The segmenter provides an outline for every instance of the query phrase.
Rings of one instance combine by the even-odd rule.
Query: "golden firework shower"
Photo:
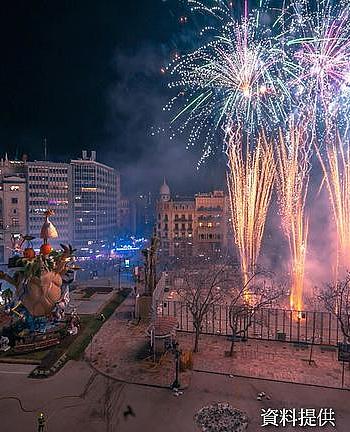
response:
[[[350,148],[348,143],[344,145],[341,140],[339,133],[332,143],[328,144],[323,155],[317,147],[317,153],[324,172],[324,180],[328,190],[333,212],[337,233],[337,256],[335,267],[335,279],[339,275],[350,269],[350,176]]]
[[[279,141],[276,150],[276,173],[278,198],[283,231],[288,240],[291,257],[291,280],[290,305],[292,310],[301,311],[303,307],[303,293],[304,283],[305,261],[307,247],[308,231],[308,220],[305,214],[305,203],[308,189],[310,165],[309,160],[310,149],[305,128],[291,123],[286,138],[280,130],[279,137]]]
[[[239,127],[234,131],[231,127],[227,132],[227,145],[228,167],[227,181],[229,193],[232,225],[235,241],[239,252],[241,269],[245,283],[256,267],[260,250],[268,208],[270,203],[275,173],[275,167],[273,149],[271,144],[267,142],[264,134],[260,133],[255,144],[247,142],[245,150],[242,131]],[[246,293],[247,299],[250,293]]]

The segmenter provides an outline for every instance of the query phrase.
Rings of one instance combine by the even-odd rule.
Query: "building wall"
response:
[[[18,175],[14,175],[10,176],[1,176],[0,187],[0,264],[6,264],[12,253],[12,237],[18,237],[27,233],[26,202],[26,179]]]
[[[73,160],[71,162],[73,173],[73,203],[74,221],[73,225],[74,235],[74,244],[79,249],[79,253],[101,253],[107,250],[110,244],[113,240],[120,224],[119,218],[120,182],[119,174],[112,168],[97,162],[96,163],[94,152],[89,158],[84,152],[83,159]]]
[[[154,212],[155,204],[153,196],[151,192],[141,193],[136,196],[135,201],[136,223],[136,235],[139,237],[143,237],[147,238],[152,235],[155,221],[154,218]]]
[[[37,248],[42,242],[40,238],[40,231],[44,220],[43,217],[44,212],[49,208],[53,210],[54,214],[50,219],[58,230],[59,238],[50,240],[53,247],[58,248],[60,243],[72,243],[73,239],[73,233],[72,224],[73,220],[72,185],[72,167],[68,164],[43,161],[26,162],[28,207],[28,233],[36,237],[34,244]]]
[[[208,255],[221,253],[227,246],[227,223],[225,211],[225,197],[223,191],[215,191],[210,193],[201,194],[195,195],[195,225],[196,227],[195,234],[196,255],[204,254]]]
[[[59,247],[59,243],[73,243],[80,247],[97,250],[108,241],[113,239],[120,224],[119,206],[120,200],[120,175],[112,168],[96,162],[96,152],[91,152],[91,156],[87,157],[87,152],[83,152],[83,159],[73,160],[70,164],[45,161],[9,161],[6,157],[0,161],[0,182],[6,176],[20,176],[24,181],[24,187],[26,198],[23,213],[26,220],[26,227],[21,226],[21,233],[35,236],[34,246],[39,247],[42,242],[39,238],[40,230],[44,220],[43,214],[49,208],[53,210],[55,214],[50,218],[58,230],[59,239],[49,241],[55,248]],[[0,259],[1,257],[1,239],[0,241]]]
[[[168,201],[162,196],[156,206],[157,220],[156,224],[157,234],[160,240],[161,254],[176,257],[185,257],[205,255],[208,256],[226,253],[228,246],[228,239],[229,235],[227,199],[222,191],[209,192],[211,193],[199,194],[192,198],[185,199],[173,198],[168,197]]]
[[[187,199],[183,200],[158,201],[157,206],[157,234],[160,240],[161,246],[161,254],[166,255],[178,257],[192,256],[193,252],[194,223],[195,217],[195,204],[193,200]]]
[[[136,206],[134,202],[129,199],[123,198],[120,200],[119,211],[120,218],[119,223],[119,233],[122,235],[136,235]]]

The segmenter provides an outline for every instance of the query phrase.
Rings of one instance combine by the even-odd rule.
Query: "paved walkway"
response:
[[[174,380],[175,376],[175,367],[174,354],[167,353],[158,361],[154,363],[152,354],[149,350],[149,339],[146,334],[148,324],[144,323],[137,325],[132,321],[134,306],[134,298],[130,295],[121,305],[95,336],[92,342],[86,350],[86,357],[90,361],[92,366],[103,373],[113,378],[128,382],[163,387],[169,387]],[[182,374],[182,384],[187,386],[189,382],[190,372]]]
[[[256,340],[250,340],[246,342],[235,342],[235,357],[228,357],[226,352],[230,350],[230,342],[226,337],[213,335],[201,335],[200,342],[200,352],[194,355],[194,366],[195,370],[297,383],[338,388],[342,388],[342,364],[337,361],[337,351],[321,350],[321,346],[313,346],[312,361],[309,365],[310,348],[298,347],[288,343]],[[146,335],[147,324],[134,325],[132,321],[134,306],[134,299],[130,295],[103,326],[87,349],[86,354],[93,367],[107,375],[127,382],[138,383],[167,387],[174,381],[175,365],[173,354],[167,353],[159,362],[154,363],[151,354],[148,350],[149,341]],[[193,346],[193,333],[178,332],[178,338],[180,349],[184,351],[191,350]],[[344,373],[344,388],[350,389],[350,371],[349,366],[345,364]],[[190,380],[190,373],[186,372],[182,377],[182,383],[189,384]]]
[[[71,296],[70,307],[76,307],[78,315],[86,315],[97,314],[111,298],[115,294],[115,290],[109,293],[98,293],[94,294],[89,298],[83,298],[84,294],[84,291],[72,291]]]
[[[235,354],[234,358],[225,356],[225,351],[229,351],[231,343],[225,337],[219,336],[202,335],[200,341],[200,352],[194,356],[194,369],[252,377],[307,384],[326,386],[340,388],[342,383],[342,364],[337,359],[337,351],[322,351],[318,345],[314,347],[312,356],[313,362],[309,365],[310,348],[304,349],[296,347],[292,344],[277,342],[269,342],[250,340],[246,342],[236,342],[235,347]],[[179,333],[179,342],[182,349],[190,349],[193,345],[193,335],[186,333]],[[344,387],[350,389],[350,373],[349,366],[345,364],[344,373]]]

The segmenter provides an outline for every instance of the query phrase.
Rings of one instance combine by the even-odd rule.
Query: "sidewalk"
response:
[[[310,347],[306,349],[297,347],[292,344],[278,342],[255,340],[235,343],[235,357],[225,357],[225,351],[229,351],[231,342],[224,336],[201,335],[199,346],[199,353],[194,355],[194,369],[204,371],[275,380],[296,383],[317,385],[337,388],[341,388],[342,380],[342,363],[337,361],[337,351],[322,351],[320,346],[314,346],[312,358],[314,361],[309,365]],[[180,332],[178,338],[181,348],[187,350],[193,346],[193,334]],[[345,364],[344,373],[344,388],[350,389],[350,375],[349,364]]]
[[[85,352],[86,357],[90,362],[93,368],[102,373],[118,380],[130,383],[169,388],[175,377],[175,362],[174,357],[171,353],[167,353],[161,358],[159,362],[154,363],[153,359],[148,350],[149,343],[149,339],[146,335],[146,331],[148,323],[133,324],[131,320],[133,315],[134,307],[134,298],[129,296],[120,306],[115,312],[113,316],[106,322],[95,336]],[[187,387],[190,379],[190,372],[181,373],[181,383],[182,387]]]
[[[310,347],[299,347],[292,344],[272,341],[252,340],[245,342],[236,342],[234,357],[229,357],[224,353],[230,350],[230,342],[226,337],[213,335],[201,335],[199,345],[199,353],[194,355],[194,370],[287,382],[338,388],[342,388],[342,364],[337,359],[337,350],[326,350],[314,345],[312,357],[313,362],[309,365]],[[148,323],[132,324],[132,316],[134,308],[134,298],[130,296],[118,307],[114,314],[102,327],[84,353],[92,366],[100,372],[117,380],[138,384],[164,387],[168,388],[174,380],[175,370],[174,356],[170,353],[165,354],[158,363],[154,363],[149,348],[149,340],[146,335]],[[177,337],[181,351],[191,350],[193,346],[193,333],[178,332]],[[350,374],[349,365],[345,363],[344,374],[344,388],[350,389]],[[190,384],[191,371],[181,373],[181,384],[185,387]]]

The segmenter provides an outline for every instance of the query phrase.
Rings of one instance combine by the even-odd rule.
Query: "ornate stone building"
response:
[[[164,178],[164,181],[160,189],[160,195],[156,206],[157,214],[157,220],[156,224],[158,238],[160,239],[160,246],[161,254],[173,257],[191,257],[221,255],[227,252],[228,244],[228,201],[223,191],[217,191],[206,193],[200,193],[191,198],[177,197],[172,197],[169,187]]]

